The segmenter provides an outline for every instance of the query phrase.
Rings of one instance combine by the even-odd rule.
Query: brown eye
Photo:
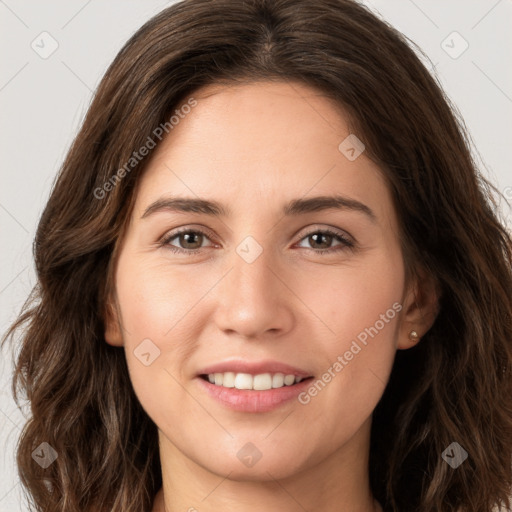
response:
[[[310,250],[317,254],[331,254],[346,249],[355,249],[355,244],[352,240],[340,233],[327,229],[309,232],[300,241],[306,240],[310,245]],[[210,239],[206,233],[201,230],[184,229],[184,230],[173,232],[164,237],[160,244],[174,252],[178,253],[193,254],[201,251],[204,247],[203,242]],[[332,246],[333,242],[338,242],[337,246]]]
[[[182,247],[188,249],[196,249],[201,247],[203,238],[203,234],[196,232],[186,232],[178,235],[177,237]]]
[[[334,238],[332,235],[322,233],[318,232],[308,236],[308,240],[309,242],[313,241],[312,246],[315,249],[325,249],[329,248]]]
[[[340,251],[348,248],[351,249],[355,247],[355,243],[347,237],[340,233],[335,232],[331,230],[326,229],[324,230],[318,230],[311,232],[301,239],[301,241],[306,240],[311,245],[311,250],[319,254],[326,254]],[[339,242],[338,246],[332,247],[333,240]]]
[[[177,231],[170,233],[161,240],[160,244],[172,250],[170,251],[181,253],[192,253],[199,252],[204,247],[203,243],[205,239],[209,239],[205,232],[198,230],[185,229],[187,230]]]

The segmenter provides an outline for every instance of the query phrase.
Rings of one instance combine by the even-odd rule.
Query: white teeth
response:
[[[275,388],[283,387],[284,385],[284,375],[281,373],[275,373],[272,380],[272,387]]]
[[[208,374],[208,381],[213,384],[229,388],[234,388],[242,390],[267,390],[289,386],[302,381],[303,377],[297,377],[293,374],[285,375],[282,373],[277,373],[273,374],[269,373],[254,375],[243,373],[226,372],[220,373]]]
[[[253,378],[251,374],[238,373],[235,377],[235,388],[240,389],[252,389],[253,385]]]
[[[284,384],[290,386],[288,385],[293,385],[295,382],[295,376],[293,375],[286,375],[284,378]]]
[[[270,373],[265,373],[267,374],[260,374],[253,377],[253,389],[256,390],[267,390],[272,388],[272,377]]]
[[[227,372],[223,374],[223,380],[222,385],[225,387],[231,388],[235,387],[235,373],[231,372]]]

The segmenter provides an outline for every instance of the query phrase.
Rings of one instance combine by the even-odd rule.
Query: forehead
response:
[[[317,90],[296,82],[257,82],[248,84],[229,86],[212,85],[198,90],[190,96],[198,102],[188,113],[181,116],[179,121],[157,147],[140,185],[137,203],[139,212],[148,202],[166,194],[211,198],[230,206],[230,210],[243,209],[258,203],[261,208],[269,208],[275,201],[277,208],[290,199],[338,193],[350,196],[358,200],[372,202],[382,215],[389,215],[390,197],[380,169],[362,153],[356,160],[350,161],[340,149],[340,145],[350,134],[350,124],[341,107]]]

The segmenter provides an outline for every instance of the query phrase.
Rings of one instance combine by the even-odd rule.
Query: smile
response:
[[[303,377],[292,375],[294,374],[272,373],[265,373],[254,375],[246,373],[225,372],[223,373],[213,373],[206,375],[201,375],[202,378],[217,386],[228,388],[235,388],[241,390],[252,390],[263,391],[273,389],[281,388],[285,386],[291,386],[300,382],[305,379]]]

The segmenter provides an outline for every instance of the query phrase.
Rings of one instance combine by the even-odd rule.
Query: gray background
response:
[[[102,2],[98,0],[36,1],[0,0],[0,40],[3,58],[0,68],[1,154],[0,222],[2,238],[0,257],[0,329],[3,333],[15,316],[35,281],[31,248],[36,226],[55,176],[88,107],[92,94],[107,67],[124,43],[142,23],[173,2],[158,0],[131,0]],[[364,2],[418,44],[428,56],[427,66],[436,72],[445,90],[463,116],[474,142],[475,153],[483,172],[512,200],[511,144],[512,126],[512,0],[369,0]],[[0,438],[3,446],[0,462],[0,512],[25,510],[14,462],[14,447],[25,419],[12,400],[10,389],[11,355],[5,351],[0,362]],[[503,203],[502,211],[507,223],[512,226],[510,209]],[[43,52],[52,49],[52,45],[58,44],[56,51],[45,59]],[[455,30],[462,37],[451,35]]]

